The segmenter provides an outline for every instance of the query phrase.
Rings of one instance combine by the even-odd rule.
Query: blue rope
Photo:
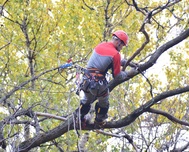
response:
[[[66,63],[62,65],[59,66],[59,68],[64,69],[69,67],[73,65],[72,61],[71,63]]]

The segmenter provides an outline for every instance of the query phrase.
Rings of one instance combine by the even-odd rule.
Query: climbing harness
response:
[[[75,68],[76,68],[76,76],[75,80],[76,88],[76,94],[79,95],[81,90],[82,90],[86,92],[90,86],[90,89],[94,90],[95,89],[97,90],[96,94],[98,94],[98,84],[102,86],[103,84],[107,84],[107,81],[105,77],[105,73],[98,70],[99,69],[94,68],[90,68],[86,69],[78,65],[73,65],[75,64],[71,61],[68,62],[64,64],[59,66],[59,71],[61,71],[72,66]]]

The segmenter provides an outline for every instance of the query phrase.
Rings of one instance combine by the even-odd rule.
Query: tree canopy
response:
[[[189,125],[189,72],[188,68],[189,62],[189,9],[188,0],[137,0],[100,0],[96,1],[88,0],[40,0],[36,1],[26,0],[1,0],[0,5],[0,116],[0,143],[2,150],[19,152],[30,151],[67,151],[71,152],[78,151],[170,151],[189,151],[188,129]],[[79,105],[79,97],[76,93],[77,86],[76,77],[78,70],[75,65],[84,67],[93,49],[98,43],[109,40],[113,31],[120,29],[126,31],[129,37],[129,46],[121,51],[122,58],[128,58],[126,66],[122,69],[128,72],[128,78],[112,79],[110,76],[109,88],[111,92],[109,116],[107,123],[103,128],[95,128],[93,121],[84,128],[76,128],[73,113]],[[69,59],[73,59],[73,66],[60,71],[59,66],[66,63]],[[138,68],[131,68],[127,66],[131,62],[137,63]]]

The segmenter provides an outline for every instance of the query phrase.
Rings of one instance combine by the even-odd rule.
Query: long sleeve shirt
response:
[[[87,68],[96,68],[100,71],[104,73],[108,73],[106,72],[110,69],[112,69],[112,73],[113,77],[115,77],[120,73],[121,69],[120,70],[121,62],[121,58],[120,54],[116,49],[112,42],[102,42],[95,47],[93,52],[87,64]]]

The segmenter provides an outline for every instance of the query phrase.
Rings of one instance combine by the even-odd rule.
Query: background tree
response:
[[[8,151],[26,151],[30,150],[49,151],[78,151],[82,148],[89,151],[107,151],[108,148],[112,151],[180,151],[189,150],[189,140],[187,134],[189,124],[188,107],[188,95],[189,88],[188,83],[189,45],[188,41],[189,31],[189,9],[187,0],[162,1],[138,0],[101,0],[96,2],[88,0],[77,1],[77,0],[62,1],[56,0],[52,1],[48,0],[31,1],[27,0],[3,0],[0,5],[0,25],[0,101],[1,105],[0,140],[0,146]],[[58,67],[72,57],[74,64],[78,64],[84,67],[89,55],[97,44],[110,38],[112,32],[117,29],[121,29],[126,30],[130,38],[129,45],[121,54],[128,59],[128,63],[133,60],[139,64],[138,69],[131,69],[126,66],[124,67],[128,72],[129,78],[112,80],[109,85],[111,91],[109,119],[103,130],[97,130],[92,123],[82,130],[76,128],[72,114],[79,104],[79,98],[75,93],[76,88],[75,81],[76,70],[74,66],[65,70],[62,72],[58,71]],[[114,143],[109,144],[113,139]]]

